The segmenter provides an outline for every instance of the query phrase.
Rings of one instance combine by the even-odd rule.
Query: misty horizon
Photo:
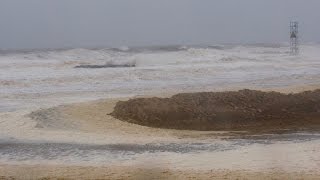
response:
[[[300,22],[301,42],[320,42],[320,38],[318,34],[320,30],[320,25],[316,24],[319,16],[317,9],[320,5],[320,1],[310,0],[306,3],[298,0],[293,0],[289,3],[284,0],[257,1],[251,0],[238,1],[234,0],[220,1],[204,0],[200,2],[193,0],[164,0],[160,1],[138,0],[133,1],[121,0],[111,0],[107,1],[97,0],[90,1],[82,0],[57,1],[47,0],[31,0],[25,1],[5,0],[0,2],[0,49],[54,49],[77,48],[110,48],[127,46],[132,47],[185,45],[249,44],[281,44],[289,41],[289,22],[296,20]]]

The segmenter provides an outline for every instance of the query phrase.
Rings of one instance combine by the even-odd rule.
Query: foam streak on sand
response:
[[[287,54],[287,47],[231,46],[212,47],[128,49],[123,50],[109,49],[81,49],[15,52],[1,52],[0,59],[0,180],[3,171],[5,176],[20,176],[23,172],[21,166],[37,169],[38,165],[48,165],[39,173],[50,172],[47,176],[53,177],[52,167],[58,169],[63,165],[78,172],[84,172],[93,167],[98,170],[104,167],[117,166],[129,172],[135,171],[124,167],[131,166],[145,168],[171,169],[173,171],[183,171],[192,169],[198,171],[220,171],[218,169],[258,171],[279,169],[287,172],[307,171],[313,174],[319,174],[320,164],[319,132],[306,132],[280,136],[270,141],[264,142],[271,137],[259,136],[263,140],[242,139],[226,139],[232,133],[167,130],[145,127],[118,120],[108,115],[119,100],[127,100],[132,97],[148,97],[152,96],[167,97],[180,92],[237,90],[242,89],[274,90],[286,93],[317,89],[320,84],[320,45],[303,45],[300,56],[291,56]],[[99,67],[107,64],[126,65],[134,62],[135,66],[92,69],[75,67]],[[86,170],[76,167],[87,166]],[[66,177],[77,178],[74,174]],[[114,172],[122,172],[114,168]]]

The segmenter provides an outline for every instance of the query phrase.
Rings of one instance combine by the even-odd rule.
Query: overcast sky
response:
[[[320,0],[0,0],[0,49],[15,48],[52,48],[75,47],[115,47],[127,45],[132,46],[161,45],[184,44],[207,44],[230,43],[275,43],[288,41],[289,20],[296,20],[300,21],[302,40],[308,42],[320,42]]]

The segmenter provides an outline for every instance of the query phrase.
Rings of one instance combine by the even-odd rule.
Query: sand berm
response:
[[[125,101],[121,101],[117,103],[111,115],[120,120],[151,127],[186,130],[200,130],[204,131],[215,130],[244,130],[249,131],[268,130],[291,129],[297,130],[304,129],[319,129],[320,125],[320,89],[293,94],[284,94],[277,92],[265,92],[245,89],[238,91],[216,92],[186,93],[174,95],[170,98],[138,98]]]

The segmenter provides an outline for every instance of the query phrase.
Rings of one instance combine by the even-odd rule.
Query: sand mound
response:
[[[201,130],[249,130],[276,129],[287,129],[320,128],[320,90],[308,91],[296,94],[291,94],[287,95],[276,92],[266,92],[250,90],[242,90],[235,92],[214,92],[192,93],[179,94],[169,98],[139,98],[130,100],[125,102],[121,101],[117,103],[111,115],[121,120],[145,126],[174,129]]]

